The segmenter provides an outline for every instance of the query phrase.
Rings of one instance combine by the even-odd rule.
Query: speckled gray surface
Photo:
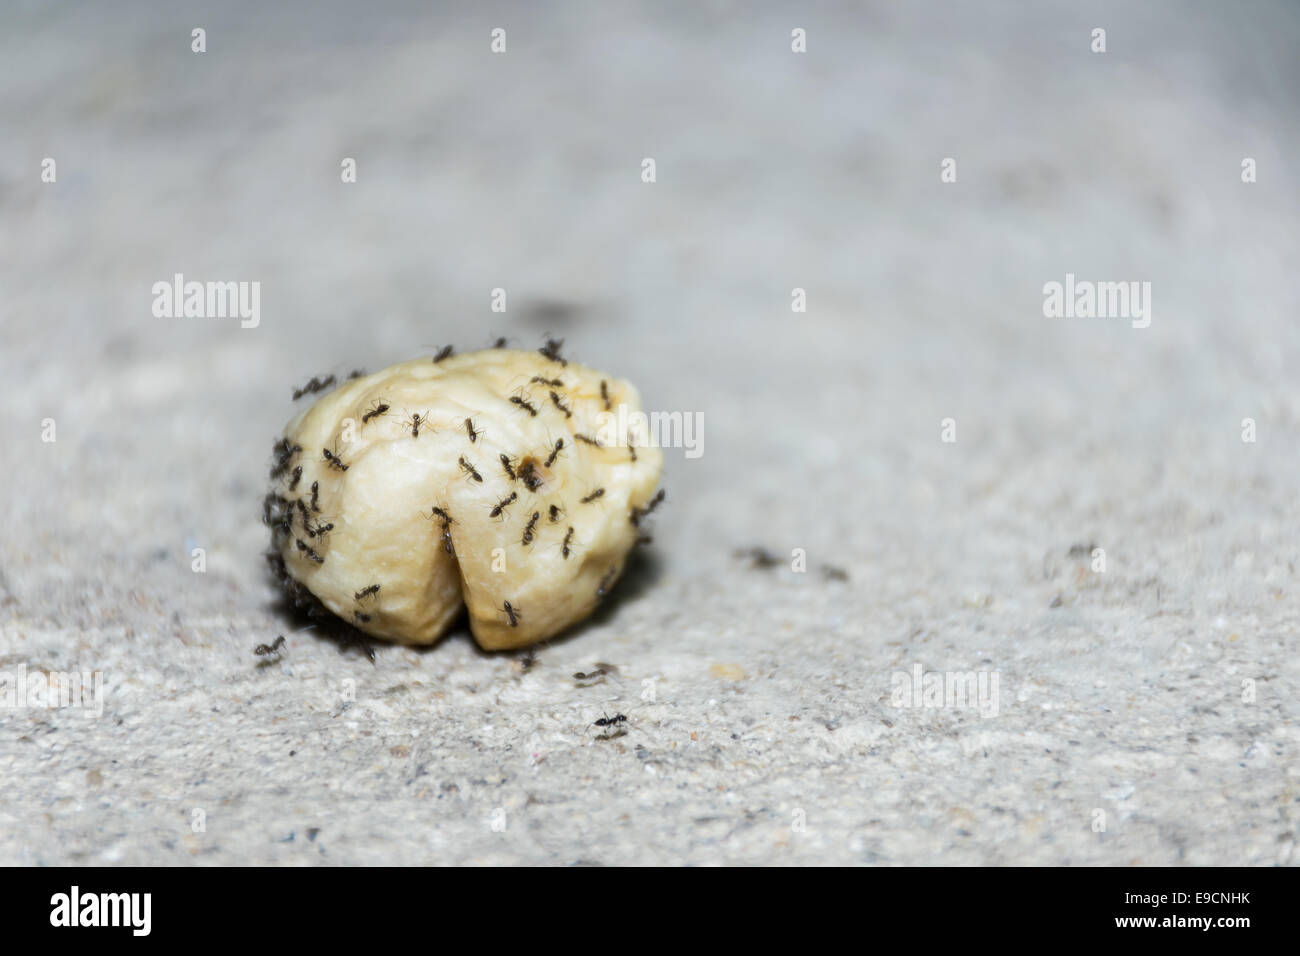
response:
[[[1294,864],[1297,829],[1297,392],[1297,14],[1283,3],[1009,4],[816,4],[777,11],[731,4],[390,7],[380,16],[341,2],[279,11],[216,7],[14,3],[0,15],[0,498],[0,674],[90,670],[104,677],[103,712],[0,707],[0,862],[21,864],[708,863]],[[470,349],[501,333],[531,346],[552,331],[583,361],[634,380],[649,407],[705,415],[703,456],[670,450],[653,556],[595,621],[522,661],[479,652],[462,632],[425,651],[379,646],[375,663],[315,636],[275,607],[258,516],[272,438],[292,412],[289,390],[317,373],[379,368],[451,341]],[[154,318],[151,286],[174,275],[261,282],[262,321]],[[1042,287],[1065,277],[1152,282],[1152,323],[1043,317]],[[915,668],[997,677],[997,711],[899,706],[895,688]],[[603,713],[628,715],[627,735],[602,741],[590,722]],[[282,660],[259,668],[253,645],[288,634]],[[618,673],[584,688],[571,677],[603,660]],[[758,545],[782,558],[767,570],[734,553]],[[507,29],[507,54],[489,53],[489,30]],[[340,183],[341,158],[357,159],[358,183]],[[494,287],[509,292],[506,315],[489,312]],[[807,30],[808,53],[790,53],[792,28]],[[1107,28],[1108,53],[1088,51],[1096,26]],[[207,53],[189,52],[194,26],[207,29]],[[1241,183],[1242,157],[1257,160],[1258,183]],[[951,156],[959,181],[941,185],[938,164]],[[640,182],[642,158],[656,159],[657,183]],[[40,182],[43,158],[57,160],[57,183]],[[794,287],[807,290],[808,312],[790,312]]]

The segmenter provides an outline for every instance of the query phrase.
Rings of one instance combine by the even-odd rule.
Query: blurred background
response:
[[[286,690],[251,670],[249,647],[295,625],[278,611],[260,559],[268,535],[258,519],[271,441],[294,411],[290,391],[314,375],[378,369],[452,343],[465,352],[503,335],[524,349],[561,336],[571,357],[636,383],[648,408],[704,415],[703,456],[669,450],[653,561],[612,613],[554,650],[561,662],[518,686],[524,736],[553,716],[566,672],[599,657],[672,685],[676,710],[656,712],[662,793],[636,767],[600,773],[616,795],[634,787],[652,821],[633,834],[601,826],[601,809],[555,804],[588,823],[530,845],[479,846],[475,822],[452,823],[439,860],[667,862],[1271,862],[1293,842],[1294,765],[1297,400],[1297,182],[1300,9],[1262,2],[497,4],[9,3],[0,14],[0,493],[0,658],[10,667],[90,666],[110,673],[118,724],[45,714],[0,715],[3,766],[28,782],[6,797],[5,862],[161,862],[180,852],[224,862],[274,862],[293,820],[265,823],[274,789],[223,790],[282,747],[268,730],[242,751],[237,728],[283,718],[306,734],[329,712],[330,688]],[[1000,668],[1006,700],[1000,721],[886,715],[890,672],[918,660],[938,669]],[[751,684],[727,680],[724,749],[780,720],[744,760],[700,755],[698,807],[668,814],[670,752],[719,700],[733,663]],[[261,322],[154,317],[152,285],[173,277],[260,282]],[[1152,323],[1043,316],[1043,285],[1066,278],[1152,283]],[[511,666],[458,635],[428,653],[380,649],[387,687],[473,676],[476,688],[501,682]],[[325,783],[301,812],[340,820],[336,861],[384,860],[384,815],[358,836],[347,807],[415,813],[390,791],[339,797]],[[715,818],[718,788],[734,792],[724,813],[787,814],[792,801],[822,808],[820,835],[777,848],[752,821],[722,837],[692,820]],[[232,806],[224,839],[166,848],[189,768],[216,766],[202,799]],[[435,705],[445,732],[483,703],[445,689],[400,709],[416,738]],[[468,778],[509,758],[477,745],[403,756]],[[359,665],[299,635],[293,651],[318,677]],[[138,751],[125,736],[168,717],[197,721]],[[1271,708],[1234,706],[1243,675],[1269,680]],[[1107,839],[1086,827],[1096,805],[1130,822]],[[954,769],[983,746],[1001,759],[986,775]],[[1155,764],[1111,748],[1118,739],[1171,755]],[[286,702],[320,692],[320,711],[285,717]],[[218,727],[195,718],[213,698],[232,702]],[[591,768],[579,764],[546,785],[563,794]],[[735,555],[756,546],[781,558],[772,570]],[[54,754],[33,741],[51,720],[63,735]],[[338,759],[368,766],[372,753],[352,739]],[[1077,559],[1097,545],[1108,553],[1104,576]],[[788,570],[793,548],[807,551],[809,574]],[[207,573],[191,572],[192,549],[206,549]],[[507,290],[508,311],[491,312],[492,289]],[[506,53],[490,51],[492,29],[505,29]],[[367,744],[392,754],[391,727]]]

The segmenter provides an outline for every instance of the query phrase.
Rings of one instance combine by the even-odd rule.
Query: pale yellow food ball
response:
[[[655,493],[662,469],[662,453],[626,423],[641,411],[639,396],[630,384],[549,353],[491,349],[436,360],[418,359],[347,381],[290,421],[276,447],[275,484],[263,510],[272,531],[272,561],[292,589],[307,591],[333,614],[372,636],[407,644],[432,644],[468,609],[469,627],[480,646],[490,650],[520,647],[549,638],[589,615],[621,574],[639,532],[640,519],[663,498]]]

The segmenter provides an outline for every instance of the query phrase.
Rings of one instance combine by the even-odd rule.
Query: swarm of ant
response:
[[[409,599],[412,592],[445,603],[449,588],[403,578],[403,565],[389,560],[358,581],[351,569],[344,581],[333,568],[345,566],[366,575],[366,553],[390,548],[394,527],[411,536],[398,552],[411,554],[410,573],[465,576],[457,565],[503,551],[535,595],[539,578],[554,580],[550,607],[531,614],[505,578],[476,576],[494,586],[460,595],[469,604],[471,633],[487,649],[507,649],[543,640],[586,615],[611,592],[632,547],[650,543],[644,524],[666,498],[655,489],[663,455],[655,448],[638,456],[629,434],[609,439],[598,417],[612,411],[616,401],[638,411],[633,388],[568,360],[561,339],[548,338],[535,352],[514,351],[499,337],[488,351],[459,354],[447,344],[432,357],[398,365],[366,377],[359,369],[341,383],[333,374],[315,377],[293,392],[294,399],[326,393],[276,441],[270,475],[274,485],[263,502],[263,520],[272,531],[268,565],[291,606],[337,635],[368,634],[411,643],[432,643],[454,620],[454,607],[425,609]],[[420,501],[397,500],[385,482],[367,476],[428,468],[423,481],[414,474],[404,487],[429,489]],[[365,502],[363,515],[389,509],[384,542],[372,541],[365,517],[345,511],[353,501]],[[419,531],[418,515],[434,522],[433,535]],[[329,560],[341,547],[347,556],[343,564]],[[386,489],[367,500],[365,486]],[[410,519],[396,518],[410,506]]]

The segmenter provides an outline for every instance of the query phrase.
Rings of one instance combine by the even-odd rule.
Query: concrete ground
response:
[[[0,778],[0,864],[1294,864],[1300,804],[1296,473],[1300,458],[1297,184],[1300,13],[1284,3],[938,3],[385,5],[7,4],[0,20]],[[653,550],[596,619],[525,658],[481,653],[463,631],[426,650],[339,647],[284,611],[265,572],[260,511],[271,441],[293,412],[289,391],[315,374],[384,367],[451,342],[470,350],[501,334],[532,348],[550,331],[581,361],[635,381],[650,408],[704,415],[702,456],[670,448]],[[152,286],[174,276],[261,283],[259,319],[155,317]],[[1044,288],[1077,279],[1150,282],[1150,320],[1044,316]],[[96,713],[2,695],[72,670],[103,679]],[[601,740],[596,717],[626,713],[626,734]],[[280,658],[252,654],[279,633],[289,638]],[[594,683],[573,679],[600,661],[618,669]],[[952,682],[968,673],[983,696],[967,701]],[[507,289],[508,312],[491,312],[492,289]]]

